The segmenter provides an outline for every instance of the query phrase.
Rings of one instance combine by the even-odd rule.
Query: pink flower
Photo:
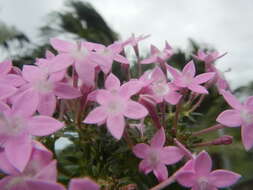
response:
[[[0,166],[1,170],[5,172],[8,176],[7,176],[0,180],[0,189],[5,190],[15,190],[19,189],[26,190],[35,190],[32,188],[28,188],[27,186],[27,182],[30,181],[38,181],[47,182],[45,181],[55,182],[57,178],[56,162],[57,161],[53,160],[53,156],[51,152],[45,148],[42,144],[39,143],[34,141],[32,144],[32,151],[31,156],[27,165],[24,169],[23,172],[18,171],[17,169],[13,167],[11,163],[9,162],[4,153],[4,151],[0,152]]]
[[[148,58],[141,61],[140,63],[143,64],[148,64],[157,62],[158,63],[163,63],[173,55],[173,52],[171,47],[166,40],[165,44],[165,48],[161,51],[156,47],[153,45],[151,45],[151,57]]]
[[[98,184],[97,184],[93,181],[88,178],[75,178],[70,181],[70,182],[68,190],[99,190],[100,188]],[[65,190],[65,187],[62,185],[54,182],[38,181],[29,181],[28,184],[29,190],[31,189],[42,190]]]
[[[152,73],[146,73],[141,77],[140,81],[144,83],[144,87],[146,85],[146,86],[141,92],[141,94],[146,94],[156,101],[156,103],[160,103],[164,101],[164,100],[170,104],[174,105],[177,104],[182,96],[182,95],[177,92],[178,89],[174,84],[167,82],[167,80],[164,74],[160,68],[161,67],[156,67],[155,69],[150,72]]]
[[[114,43],[110,45],[107,47],[103,45],[99,45],[96,49],[96,56],[93,57],[93,62],[100,66],[101,69],[106,75],[111,69],[113,61],[116,61],[125,64],[129,64],[129,62],[127,58],[123,57],[120,53],[123,49],[123,48],[122,44],[118,42],[114,42]]]
[[[192,188],[192,190],[217,190],[217,188],[223,188],[228,187],[236,183],[241,176],[239,174],[226,170],[220,170],[222,169],[211,171],[212,167],[212,161],[209,155],[204,151],[203,151],[193,160],[188,161],[188,162],[185,167],[182,168],[178,174],[176,178],[179,184],[183,185],[181,186]]]
[[[72,99],[82,96],[79,90],[61,81],[65,74],[61,72],[50,73],[52,72],[48,70],[49,64],[48,66],[46,62],[42,64],[41,62],[39,66],[24,65],[22,72],[23,76],[27,83],[23,88],[25,93],[24,93],[19,96],[30,96],[28,97],[22,97],[25,99],[29,98],[30,100],[33,99],[37,109],[41,114],[50,116],[54,113],[56,105],[56,97],[59,97],[61,99]]]
[[[145,117],[149,113],[144,106],[130,99],[131,96],[137,93],[141,89],[137,81],[130,81],[120,86],[120,81],[115,75],[111,74],[106,78],[105,85],[106,90],[98,90],[96,97],[96,99],[100,106],[91,111],[83,122],[91,124],[97,123],[106,122],[107,128],[116,139],[121,139],[125,126],[125,122],[124,117],[135,119],[140,119]]]
[[[29,161],[32,150],[32,136],[44,136],[49,135],[60,129],[65,125],[58,121],[53,118],[46,116],[33,116],[36,109],[36,102],[34,102],[34,99],[28,96],[21,96],[14,101],[12,107],[1,111],[0,124],[0,132],[1,144],[5,151],[4,151],[6,156],[9,161],[15,168],[21,172],[25,169],[26,166]],[[29,94],[29,91],[24,92]]]
[[[136,47],[140,41],[141,41],[151,36],[149,35],[139,35],[137,38],[134,33],[133,35],[132,33],[132,36],[124,42],[123,41],[123,46],[125,46],[129,44],[133,47]]]
[[[205,87],[199,85],[208,81],[214,77],[215,73],[211,72],[205,73],[195,76],[196,72],[194,63],[195,62],[191,61],[187,64],[186,64],[182,71],[183,72],[181,72],[174,68],[168,65],[168,67],[167,65],[169,71],[173,77],[174,78],[173,83],[177,86],[183,88],[187,88],[192,91],[197,93],[204,94],[208,94],[208,92]]]
[[[51,44],[59,53],[54,59],[54,64],[51,69],[54,72],[63,70],[72,65],[75,67],[76,72],[77,72],[79,77],[85,85],[89,86],[93,86],[94,85],[95,77],[95,69],[98,65],[95,63],[97,62],[92,59],[96,58],[96,52],[92,51],[98,49],[102,46],[98,44],[87,42],[73,43],[65,41],[55,38],[54,38],[50,40]]]
[[[166,165],[170,165],[174,164],[182,159],[183,155],[183,154],[180,149],[174,146],[164,146],[166,140],[165,133],[163,128],[162,128],[152,137],[151,141],[150,145],[149,145],[142,143],[135,145],[133,149],[134,154],[139,158],[144,159],[140,162],[139,166],[139,170],[147,174],[153,171],[153,172],[159,181],[161,181],[165,180],[168,176],[168,172],[166,166]]]
[[[229,109],[224,111],[220,113],[216,120],[220,123],[226,126],[231,127],[237,127],[241,126],[241,130],[242,140],[244,146],[246,150],[249,150],[253,145],[253,96],[248,97],[246,101],[242,104],[237,100],[235,96],[234,96],[228,91],[223,91],[225,90],[221,91],[223,96],[227,102],[233,109]]]
[[[193,55],[193,57],[208,64],[211,63],[212,63],[218,59],[226,55],[228,53],[218,54],[220,53],[216,51],[212,52],[206,52],[206,53],[203,51],[199,50],[197,53],[197,55]]]

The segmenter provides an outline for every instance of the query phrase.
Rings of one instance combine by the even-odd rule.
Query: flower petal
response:
[[[167,65],[167,68],[170,73],[173,77],[174,79],[178,79],[178,78],[182,77],[182,75],[180,71],[176,69],[171,66]]]
[[[93,181],[88,178],[75,178],[70,181],[69,190],[99,190],[100,188],[98,184],[97,184]]]
[[[61,53],[63,54],[59,54],[50,60],[51,63],[49,68],[51,73],[56,72],[62,71],[66,69],[73,64],[74,60],[69,54]]]
[[[237,99],[234,95],[231,94],[231,92],[223,90],[221,90],[221,93],[226,101],[231,107],[235,109],[240,110],[243,108],[241,103]]]
[[[184,67],[182,71],[182,74],[187,76],[190,77],[194,77],[196,72],[194,63],[195,62],[191,61],[187,63]]]
[[[112,73],[106,78],[105,83],[105,88],[109,90],[118,90],[120,87],[120,82],[118,78],[113,74]]]
[[[38,179],[47,181],[51,181],[53,182],[57,180],[57,164],[56,160],[51,161],[46,167],[41,168],[41,170],[36,174],[35,178]]]
[[[246,126],[248,127],[242,126],[241,131],[242,141],[244,146],[247,151],[251,149],[253,145],[253,126]]]
[[[200,176],[204,176],[208,174],[211,171],[212,167],[212,161],[208,153],[204,151],[203,151],[196,157],[194,166],[196,173],[196,175]]]
[[[209,180],[211,184],[219,188],[223,188],[228,187],[234,184],[238,181],[241,176],[239,174],[226,170],[214,170],[210,175]]]
[[[242,120],[241,117],[240,112],[236,110],[233,110],[229,109],[231,110],[226,110],[219,114],[219,115],[216,120],[218,122],[226,126],[231,127],[237,127],[241,125],[242,124]]]
[[[160,147],[164,146],[166,138],[165,136],[165,132],[163,127],[161,127],[161,130],[160,128],[152,138],[151,141],[151,143],[150,143],[152,147]]]
[[[28,123],[27,124],[28,128],[27,128],[30,134],[36,136],[46,136],[51,134],[61,129],[64,125],[63,123],[53,118],[48,116],[44,116],[40,115],[41,116],[35,116],[29,119]]]
[[[125,57],[119,54],[115,54],[114,56],[114,60],[120,63],[127,64],[129,64],[129,60]]]
[[[167,146],[163,148],[161,153],[160,157],[163,163],[167,165],[175,164],[176,163],[182,159],[184,155],[182,151],[178,148],[174,146]]]
[[[39,113],[43,115],[52,116],[55,110],[56,106],[56,96],[55,98],[54,94],[50,93],[48,94],[41,94],[39,100],[38,108],[37,108]]]
[[[181,99],[182,95],[177,92],[172,92],[168,93],[168,94],[164,96],[165,101],[169,103],[169,104],[176,105],[179,101]]]
[[[193,80],[193,82],[197,84],[201,84],[206,82],[213,78],[215,75],[215,73],[214,72],[210,72],[208,73],[204,73],[196,76]]]
[[[76,46],[74,43],[73,43],[66,41],[56,38],[52,38],[50,39],[50,43],[53,47],[53,48],[60,52],[69,52],[77,47]]]
[[[55,182],[53,182],[41,180],[32,179],[30,180],[25,181],[27,182],[27,186],[29,190],[36,190],[34,189],[39,190],[66,190],[63,185],[59,184]]]
[[[185,172],[180,172],[176,177],[177,182],[181,185],[185,187],[193,187],[197,180],[196,177],[195,173],[190,171],[183,171]]]
[[[146,160],[142,160],[139,165],[139,169],[140,171],[145,173],[146,175],[152,171],[152,169],[148,161]]]
[[[164,164],[160,164],[153,170],[155,171],[153,171],[155,175],[159,182],[163,181],[168,178],[168,173],[167,168]]]
[[[208,92],[205,87],[202,86],[194,83],[193,83],[189,85],[188,84],[188,88],[194,92],[201,94],[208,94]]]
[[[17,136],[12,138],[9,138],[5,145],[5,151],[7,158],[13,166],[21,172],[24,170],[30,158],[32,150],[32,144],[31,139],[28,135],[24,134],[24,135]]]
[[[14,115],[25,116],[29,116],[33,115],[37,108],[39,103],[39,96],[37,92],[32,89],[27,89],[16,98],[13,103],[12,107],[13,113]]]
[[[142,105],[134,101],[130,100],[127,102],[127,106],[126,109],[124,113],[125,116],[132,119],[140,119],[145,117],[148,113],[147,109]]]
[[[119,116],[112,116],[108,117],[107,122],[107,127],[110,132],[114,138],[115,137],[116,139],[120,139],[122,136],[124,131],[125,125],[124,117],[121,115],[117,115]]]
[[[140,143],[138,144],[133,147],[133,151],[136,157],[137,156],[139,158],[144,158],[142,159],[146,158],[147,154],[147,152],[149,149],[150,148],[149,145],[148,145],[144,143]]]
[[[0,90],[1,88],[0,93],[0,100],[5,99],[13,95],[17,92],[17,89],[16,88],[6,84],[1,83],[3,84],[0,84]]]
[[[9,60],[7,60],[0,63],[0,74],[6,74],[10,72],[12,67],[12,62]]]
[[[61,82],[56,82],[54,85],[54,91],[55,95],[63,99],[73,99],[81,96],[82,95],[79,90],[65,83]]]
[[[103,105],[107,103],[109,100],[113,98],[112,95],[113,97],[112,93],[109,92],[109,91],[101,89],[102,90],[97,90],[96,95],[96,100],[99,104]]]
[[[76,62],[75,66],[76,72],[77,72],[79,77],[84,84],[88,86],[94,86],[95,76],[95,69],[96,65],[94,65],[94,64],[90,62],[91,61],[87,59],[87,60],[82,61],[82,62],[80,61]]]
[[[44,77],[44,73],[42,72],[38,66],[30,65],[24,65],[22,71],[22,75],[25,80],[29,82],[32,82],[40,80]]]
[[[83,122],[86,123],[92,124],[97,123],[104,121],[107,117],[107,114],[104,108],[100,106],[101,107],[98,107],[91,111],[88,115]]]
[[[142,86],[142,84],[136,80],[131,80],[131,81],[124,83],[120,88],[119,94],[123,97],[127,99],[128,99],[132,96],[136,94],[141,90]]]

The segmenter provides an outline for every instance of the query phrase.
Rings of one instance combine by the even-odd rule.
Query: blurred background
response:
[[[229,82],[234,93],[242,100],[247,96],[253,95],[253,28],[252,24],[253,18],[253,0],[191,0],[158,0],[154,1],[140,0],[129,0],[125,1],[107,0],[68,1],[60,0],[0,0],[0,60],[12,58],[15,65],[33,64],[35,58],[44,56],[45,49],[50,49],[48,42],[51,37],[60,37],[64,39],[85,39],[89,41],[102,43],[107,45],[116,40],[125,40],[133,33],[137,35],[150,33],[151,37],[140,43],[144,58],[148,54],[151,43],[162,49],[166,39],[176,51],[173,60],[181,67],[191,58],[191,54],[196,53],[197,49],[217,50],[221,53],[228,52],[226,56],[217,62],[217,67],[222,71]],[[244,176],[240,183],[231,189],[236,190],[252,190],[253,184],[253,151],[245,152],[240,141],[240,129],[227,129],[221,132],[235,136],[235,141],[232,145],[224,147],[212,147],[207,149],[212,152],[216,162],[215,168],[222,167],[236,171]],[[215,123],[215,119],[220,111],[226,109],[226,103],[214,92],[205,102],[205,106],[200,106],[197,111],[204,113],[205,118],[196,116],[200,126],[209,126]],[[211,139],[220,134],[214,134],[214,136],[207,136]]]

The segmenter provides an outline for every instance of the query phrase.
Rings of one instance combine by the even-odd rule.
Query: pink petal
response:
[[[95,69],[96,65],[93,64],[89,61],[86,61],[82,62],[78,62],[75,64],[75,68],[77,72],[79,77],[85,85],[90,86],[94,86],[95,76]]]
[[[0,101],[0,112],[9,111],[10,111],[10,107],[5,103]]]
[[[168,93],[168,94],[164,96],[165,101],[173,105],[176,105],[179,101],[181,99],[182,95],[177,92],[172,92]]]
[[[125,125],[124,117],[121,115],[117,115],[119,116],[112,116],[108,117],[107,121],[106,124],[107,122],[107,127],[108,129],[114,138],[115,137],[117,139],[121,139],[122,136],[124,131]]]
[[[150,48],[151,54],[156,54],[160,53],[160,50],[155,46],[151,44]]]
[[[50,51],[48,50],[47,49],[45,55],[46,59],[50,59],[56,56]]]
[[[211,171],[212,167],[212,161],[208,153],[204,151],[203,151],[196,157],[195,162],[195,166],[194,166],[196,173],[196,175],[201,176],[205,176]]]
[[[118,78],[113,74],[111,73],[106,79],[105,84],[105,88],[109,90],[118,90],[120,87],[120,82]]]
[[[0,93],[0,100],[6,99],[7,98],[13,95],[17,92],[17,89],[16,88],[6,84],[1,83],[3,84],[0,84],[0,90],[1,88]]]
[[[101,89],[103,90],[97,90],[97,92],[96,99],[99,104],[103,105],[107,103],[112,97],[112,95],[109,91],[105,90]]]
[[[214,77],[215,75],[215,73],[213,72],[208,72],[210,73],[205,73],[198,75],[194,78],[193,82],[197,84],[201,84],[208,81]]]
[[[10,85],[13,86],[18,87],[25,84],[26,82],[23,78],[22,76],[15,74],[8,74],[6,75],[2,78],[0,80],[1,83],[5,83]]]
[[[19,174],[18,170],[13,167],[13,166],[8,159],[4,151],[5,150],[1,150],[0,155],[0,170],[9,175],[14,175]]]
[[[194,77],[196,72],[194,63],[195,62],[191,61],[185,65],[182,71],[182,74],[187,76],[190,77]]]
[[[157,59],[156,60],[156,56],[151,56],[151,57],[144,59],[139,63],[144,64],[146,64],[155,63]]]
[[[208,92],[205,87],[202,86],[197,84],[191,83],[193,84],[188,85],[188,88],[193,91],[197,93],[204,94],[208,94]]]
[[[27,124],[29,133],[35,136],[46,136],[51,134],[61,129],[64,125],[63,123],[53,118],[48,116],[44,116],[40,115],[41,116],[35,116],[30,119],[29,120]]]
[[[40,69],[38,66],[30,65],[24,65],[22,71],[22,75],[25,80],[29,82],[32,82],[37,81],[43,79],[44,75],[44,74]]]
[[[247,98],[244,104],[249,110],[253,111],[253,96],[251,96]]]
[[[180,172],[177,176],[176,178],[178,183],[183,186],[186,187],[190,187],[194,186],[194,185],[197,181],[195,173],[190,171],[183,171],[185,172]]]
[[[174,146],[167,146],[163,148],[160,156],[163,163],[167,165],[175,164],[176,163],[182,159],[184,155],[182,151],[178,148]]]
[[[119,54],[115,54],[117,55],[114,55],[114,60],[120,63],[127,64],[129,64],[129,62],[127,58]]]
[[[231,127],[237,127],[241,125],[242,123],[242,121],[241,116],[239,111],[230,109],[231,110],[226,110],[219,114],[219,115],[216,120],[218,122],[226,126]]]
[[[86,123],[92,124],[97,123],[104,121],[107,117],[107,114],[104,108],[100,106],[101,107],[98,107],[91,111],[88,115],[83,122]]]
[[[221,90],[221,92],[223,96],[226,101],[232,108],[240,110],[242,109],[242,105],[241,104],[234,95],[231,94],[231,92],[223,90]]]
[[[32,150],[32,144],[31,140],[29,136],[25,134],[26,135],[22,135],[18,136],[8,139],[8,140],[5,145],[5,151],[7,158],[13,166],[21,172],[24,170],[30,158]]]
[[[14,101],[12,106],[13,114],[21,116],[29,116],[33,115],[36,110],[39,103],[39,97],[38,93],[31,89],[27,89],[27,90],[20,94]]]
[[[152,147],[160,147],[164,146],[166,138],[165,136],[165,132],[163,126],[162,128],[158,130],[152,138],[150,143]]]
[[[163,72],[160,67],[155,67],[155,69],[153,69],[152,74],[152,79],[154,79],[156,81],[162,81],[160,80],[166,81],[166,78]]]
[[[132,96],[136,94],[141,90],[142,86],[143,85],[139,82],[135,80],[133,80],[128,82],[127,82],[123,84],[120,88],[119,94],[123,97],[127,99],[128,99]]]
[[[212,172],[211,173],[209,179],[211,184],[219,188],[223,188],[228,187],[234,184],[238,181],[241,176],[239,174],[226,170],[216,170]]]
[[[150,148],[149,145],[148,145],[144,143],[140,143],[138,144],[133,147],[133,151],[136,157],[137,156],[138,158],[142,158],[143,159],[147,157],[147,152],[149,149]]]
[[[45,167],[40,170],[39,173],[36,174],[36,176],[33,176],[37,179],[48,181],[50,181],[55,182],[57,179],[57,164],[56,160],[52,160],[54,161],[50,161],[52,162],[50,163]]]
[[[244,146],[247,151],[251,149],[253,145],[253,126],[246,126],[248,127],[243,126],[241,129],[241,131],[242,141]]]
[[[130,100],[127,102],[127,106],[126,109],[124,113],[125,116],[132,119],[140,119],[146,116],[148,113],[147,109],[142,105],[134,101]]]
[[[113,60],[114,59],[110,56],[101,55],[97,53],[92,52],[90,56],[88,58],[92,64],[93,63],[95,65],[99,65],[99,66],[104,73],[106,74],[110,72],[112,66]]]
[[[27,180],[27,185],[29,190],[36,190],[34,189],[39,190],[66,190],[63,185],[59,184],[55,182],[44,181],[42,180],[30,179],[32,180]]]
[[[56,56],[49,61],[51,61],[50,70],[51,73],[56,72],[58,72],[66,69],[73,64],[74,60],[69,54],[61,53],[63,54],[60,54]]]
[[[155,175],[159,182],[163,181],[168,178],[168,173],[167,168],[164,164],[160,164],[153,170],[155,171],[153,171]]]
[[[41,94],[39,100],[38,108],[37,108],[39,113],[43,115],[52,116],[55,111],[56,105],[56,98],[54,94],[50,93],[51,94]]]
[[[0,74],[6,74],[10,72],[12,67],[12,62],[9,60],[7,60],[0,63]]]
[[[70,52],[70,51],[75,49],[76,47],[77,46],[73,43],[66,41],[56,38],[51,38],[50,40],[50,44],[52,45],[54,49],[58,50],[60,52]]]
[[[55,95],[59,97],[59,98],[66,99],[72,99],[80,97],[82,95],[80,91],[77,89],[65,83],[61,82],[56,82],[54,85],[54,91]]]
[[[152,171],[152,169],[148,161],[146,160],[142,160],[139,165],[139,169],[140,171],[145,173],[146,175]]]
[[[70,181],[69,190],[99,190],[100,188],[98,184],[97,184],[93,181],[88,178],[85,178],[81,179],[75,178]]]
[[[179,70],[176,69],[171,66],[167,65],[167,68],[169,72],[170,72],[174,79],[176,79],[182,77],[182,75]]]

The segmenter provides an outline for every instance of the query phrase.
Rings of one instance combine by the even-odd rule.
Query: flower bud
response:
[[[222,136],[212,141],[212,145],[227,145],[232,144],[233,140],[233,137],[228,135],[223,135],[225,136]]]

